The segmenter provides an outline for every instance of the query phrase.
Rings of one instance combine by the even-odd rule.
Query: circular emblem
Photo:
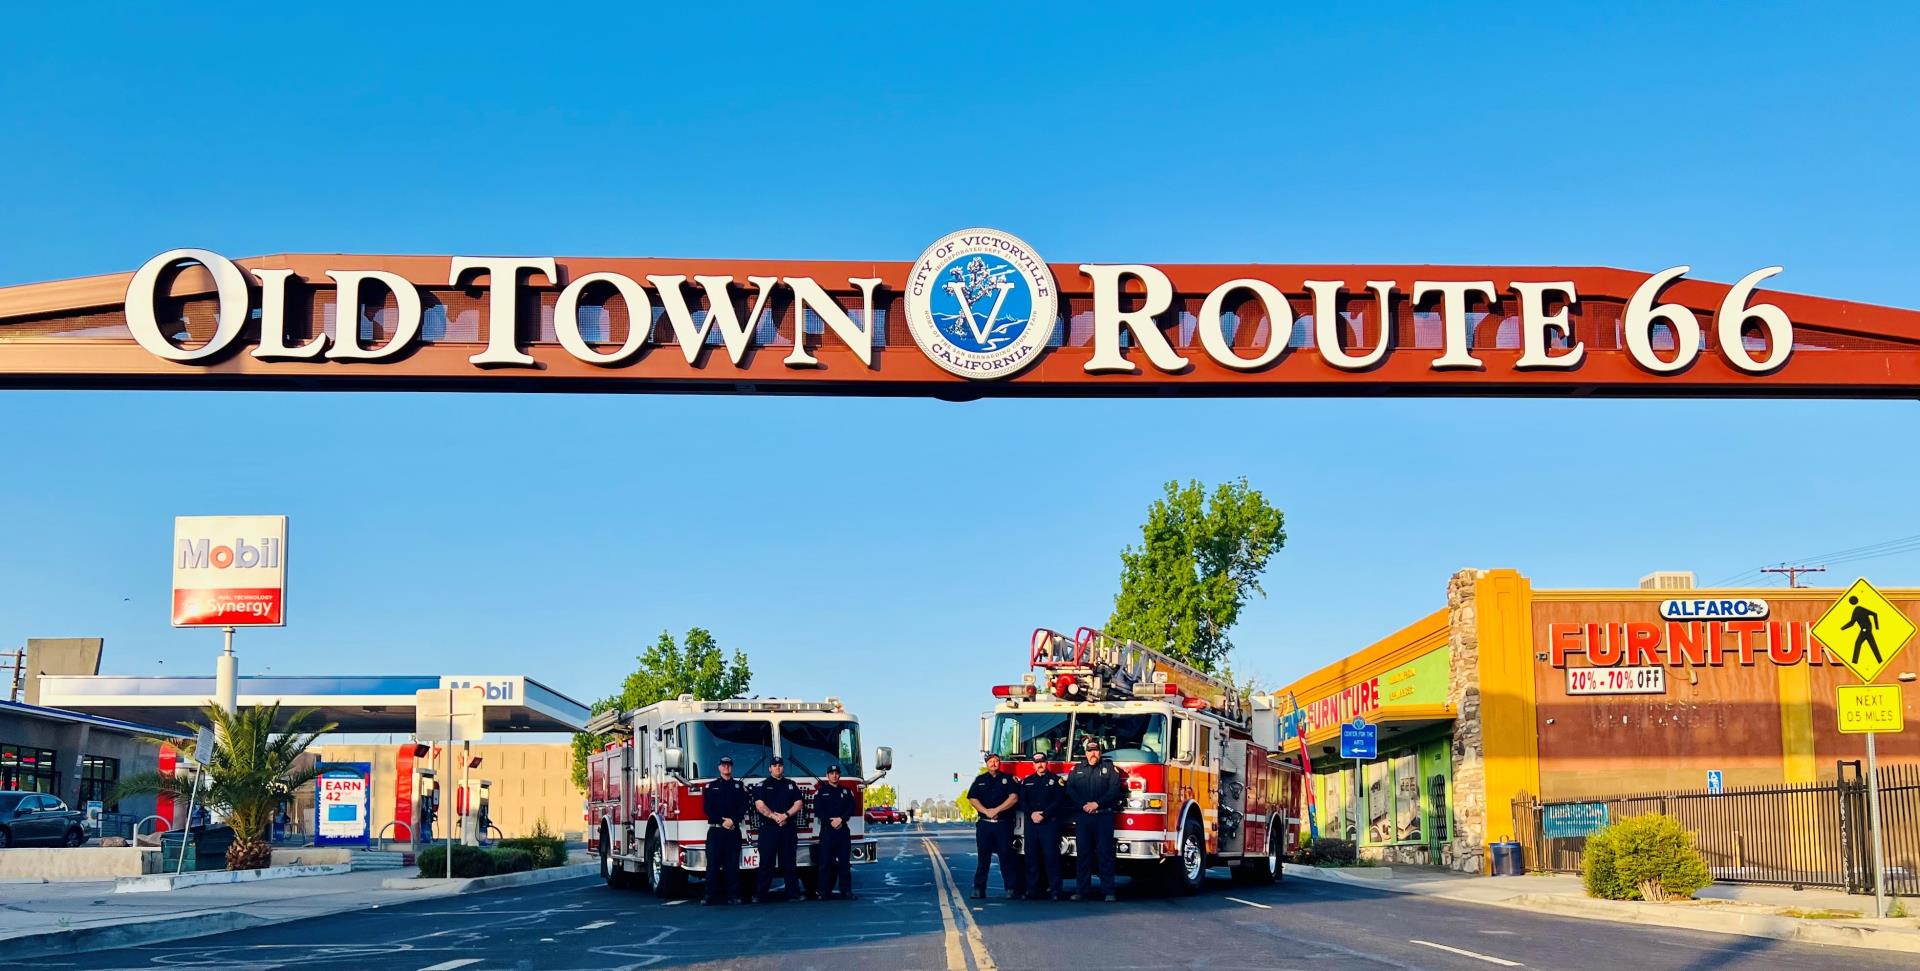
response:
[[[911,333],[923,351],[941,368],[967,379],[988,380],[1009,376],[1032,364],[1041,355],[1057,323],[1057,287],[1048,265],[1022,239],[997,230],[976,227],[952,233],[935,242],[917,260],[908,276],[906,310]]]

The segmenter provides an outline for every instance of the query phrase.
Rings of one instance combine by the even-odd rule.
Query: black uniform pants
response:
[[[756,896],[762,900],[769,899],[769,893],[777,866],[784,881],[781,899],[790,898],[799,888],[796,863],[797,845],[797,825],[791,821],[785,826],[776,825],[770,820],[763,820],[760,827],[758,844],[760,855]]]
[[[852,891],[851,848],[851,832],[845,824],[836,829],[829,823],[823,821],[816,852],[818,856],[816,869],[818,885],[815,889],[822,894],[840,893],[850,895]]]
[[[1097,866],[1103,895],[1115,893],[1115,818],[1111,812],[1081,812],[1076,815],[1076,861],[1077,891],[1082,894],[1089,894],[1092,875]]]
[[[1037,824],[1030,818],[1025,821],[1024,855],[1026,863],[1026,889],[1030,896],[1062,896],[1066,893],[1061,872],[1060,841],[1060,824],[1052,818]]]
[[[723,903],[731,899],[738,887],[741,841],[739,828],[730,830],[718,825],[710,825],[707,834],[707,873],[705,899],[710,902]]]
[[[982,894],[986,893],[993,855],[999,855],[1001,877],[1004,889],[1009,893],[1018,895],[1023,893],[1023,874],[1019,860],[1015,858],[1013,847],[1014,828],[1012,817],[1006,817],[997,821],[977,820],[976,828],[977,869],[974,878],[974,891]]]

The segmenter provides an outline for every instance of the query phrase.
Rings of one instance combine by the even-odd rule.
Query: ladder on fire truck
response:
[[[1117,638],[1097,629],[1082,626],[1072,638],[1048,628],[1037,628],[1033,633],[1030,650],[1030,668],[1046,671],[1049,685],[1057,696],[1078,700],[1120,700],[1148,696],[1181,695],[1187,708],[1208,711],[1244,730],[1250,723],[1248,700],[1230,682],[1130,639]]]

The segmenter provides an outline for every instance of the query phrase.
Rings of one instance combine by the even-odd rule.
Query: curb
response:
[[[226,885],[271,880],[342,874],[350,871],[350,864],[289,865],[252,870],[234,871],[221,870],[192,872],[177,874],[153,874],[135,877],[120,877],[115,880],[114,893],[137,893],[164,892],[197,886]]]
[[[460,894],[544,883],[593,875],[598,872],[598,863],[581,863],[524,872],[473,878],[400,877],[386,879],[382,884],[382,889],[407,891],[426,890],[442,890],[450,894]]]
[[[370,902],[360,899],[348,905],[318,912],[280,917],[264,917],[233,910],[220,910],[160,916],[128,923],[62,929],[0,938],[0,946],[9,961],[149,945],[360,911],[412,900]],[[473,893],[572,878],[597,873],[597,864],[584,864],[523,873],[453,881],[461,887],[446,888],[447,881],[387,880],[383,885],[402,883],[438,884],[444,894]],[[416,886],[403,889],[433,890],[434,886]],[[439,894],[425,893],[415,899],[428,899]],[[540,878],[496,883],[520,877]]]
[[[1504,898],[1484,898],[1395,886],[1383,881],[1366,880],[1340,873],[1298,866],[1289,868],[1288,875],[1321,882],[1364,887],[1394,893],[1423,896],[1468,904],[1509,908],[1573,918],[1660,926],[1797,943],[1920,954],[1920,934],[1860,921],[1812,920],[1765,913],[1744,913],[1727,909],[1689,909],[1632,901],[1602,901],[1552,894],[1520,892]]]

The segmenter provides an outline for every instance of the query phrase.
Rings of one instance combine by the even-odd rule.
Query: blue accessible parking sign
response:
[[[1347,759],[1371,760],[1377,757],[1378,727],[1356,717],[1352,723],[1342,724],[1340,748],[1341,757]]]

